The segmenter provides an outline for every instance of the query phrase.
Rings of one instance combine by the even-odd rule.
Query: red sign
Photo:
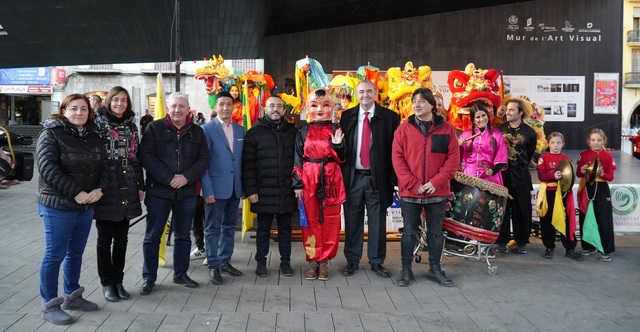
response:
[[[52,93],[52,89],[51,86],[28,86],[27,91],[27,93],[31,94],[32,93],[39,94],[43,93],[50,94]]]
[[[55,72],[56,78],[55,78],[57,83],[65,83],[66,79],[66,73],[65,69],[61,68],[57,68]]]
[[[39,85],[0,85],[0,93],[11,94],[29,94],[33,95],[52,94],[52,87],[49,85],[37,86]]]

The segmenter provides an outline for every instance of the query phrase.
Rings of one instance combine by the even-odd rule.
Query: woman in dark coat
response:
[[[81,297],[84,289],[79,283],[83,255],[91,227],[95,203],[100,200],[108,186],[109,178],[108,172],[104,171],[106,156],[104,146],[96,130],[88,98],[80,94],[68,95],[60,104],[59,112],[43,123],[44,128],[38,138],[36,149],[36,157],[38,169],[40,175],[37,194],[38,212],[43,220],[45,244],[43,257],[40,267],[40,291],[43,306],[42,315],[43,319],[57,325],[72,324],[73,318],[65,310],[93,311],[98,309],[98,305]],[[61,264],[64,277],[64,296],[58,296],[58,283]]]
[[[122,299],[128,299],[130,296],[123,286],[124,269],[128,237],[129,221],[142,214],[141,203],[144,193],[143,175],[141,166],[136,155],[139,143],[139,135],[134,119],[135,115],[132,110],[130,97],[128,91],[120,86],[116,86],[109,91],[106,100],[106,108],[98,111],[96,117],[96,123],[107,150],[108,161],[107,168],[111,175],[111,181],[104,195],[95,210],[96,227],[98,232],[97,243],[97,265],[104,296],[107,301],[115,302]]]

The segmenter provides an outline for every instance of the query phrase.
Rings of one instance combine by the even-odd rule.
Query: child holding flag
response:
[[[543,257],[547,259],[553,259],[555,246],[556,228],[561,234],[561,242],[566,251],[565,256],[575,260],[582,261],[581,255],[575,251],[576,243],[575,235],[576,225],[575,210],[571,186],[564,192],[560,182],[563,178],[563,172],[559,167],[562,161],[570,163],[571,159],[561,151],[565,143],[563,134],[554,131],[546,137],[549,145],[549,152],[542,155],[539,159],[537,169],[538,177],[541,181],[536,208],[537,213],[540,217],[540,224],[542,240],[546,249]],[[569,165],[572,174],[574,168]]]
[[[596,248],[601,254],[600,260],[607,262],[611,261],[610,254],[615,251],[612,205],[608,181],[614,180],[614,172],[617,168],[613,156],[605,151],[607,137],[603,130],[596,128],[589,131],[587,142],[590,148],[582,152],[578,159],[578,168],[577,175],[581,180],[578,192],[580,215],[580,232],[582,244],[582,255],[595,254]]]

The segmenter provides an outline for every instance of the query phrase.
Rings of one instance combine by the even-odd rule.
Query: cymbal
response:
[[[562,159],[558,165],[557,170],[562,173],[562,178],[560,181],[561,192],[565,192],[572,189],[575,180],[575,173],[573,164],[570,159]]]
[[[588,165],[585,173],[585,177],[589,183],[589,184],[593,184],[595,181],[597,177],[597,171],[598,169],[601,165],[599,158],[595,157]]]

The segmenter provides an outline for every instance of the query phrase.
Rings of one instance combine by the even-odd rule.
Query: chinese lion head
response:
[[[414,67],[412,61],[407,62],[402,70],[398,67],[389,68],[387,72],[388,86],[388,107],[396,112],[400,115],[401,119],[405,119],[414,113],[411,106],[411,96],[415,90],[422,87],[431,88],[432,84],[431,73],[431,68],[427,66]]]
[[[480,103],[486,106],[489,110],[493,110],[501,104],[501,99],[499,93],[500,88],[497,81],[501,74],[497,70],[476,68],[473,63],[469,63],[466,67],[464,71],[454,70],[449,73],[448,80],[448,84],[451,94],[450,106],[446,115],[450,122],[458,129],[465,130],[471,127],[471,121],[469,117],[469,109],[474,105]]]

